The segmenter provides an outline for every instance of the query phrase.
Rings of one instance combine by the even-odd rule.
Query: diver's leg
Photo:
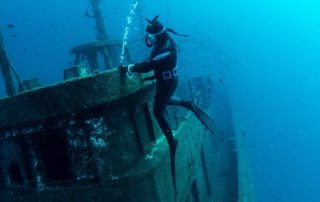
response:
[[[183,100],[180,98],[176,96],[173,96],[168,103],[168,105],[175,106],[181,106],[190,110],[194,112],[195,110],[195,106],[193,102],[188,100]]]
[[[161,84],[157,84],[156,91],[156,93],[154,103],[154,115],[158,121],[159,125],[163,132],[167,140],[169,147],[170,155],[171,169],[171,173],[174,191],[175,199],[176,202],[177,190],[176,182],[175,161],[175,155],[178,143],[178,140],[174,138],[173,133],[167,120],[165,115],[165,111],[170,99],[172,96],[177,86],[177,80],[173,80],[167,81]]]
[[[176,149],[177,141],[173,136],[173,133],[166,118],[164,113],[165,111],[164,109],[159,102],[155,101],[154,106],[154,115],[159,125],[165,136],[168,143],[171,155],[174,155]]]
[[[170,82],[172,83],[167,82],[162,84],[157,84],[156,91],[156,93],[154,101],[154,110],[153,110],[155,118],[157,119],[158,123],[164,134],[166,138],[169,145],[171,155],[174,155],[175,153],[176,148],[177,144],[177,140],[173,137],[173,134],[165,115],[165,111],[168,103],[175,90],[176,86],[176,82]]]

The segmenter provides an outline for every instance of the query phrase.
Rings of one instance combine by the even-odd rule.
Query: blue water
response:
[[[175,38],[181,49],[179,66],[182,76],[188,77],[210,73],[222,81],[221,88],[225,89],[229,95],[236,126],[245,131],[248,147],[256,198],[256,202],[320,202],[318,183],[320,179],[320,154],[318,150],[320,139],[320,107],[319,103],[320,81],[319,59],[320,47],[320,19],[319,15],[320,3],[314,0],[242,0],[199,0],[195,1],[189,0],[153,0],[141,2],[142,15],[152,18],[156,14],[160,14],[160,18],[166,25],[191,36],[187,38]],[[18,72],[23,79],[38,77],[43,84],[49,84],[60,81],[63,77],[63,69],[67,67],[73,59],[68,50],[73,46],[95,40],[94,22],[83,15],[89,5],[89,1],[69,0],[31,0],[27,1],[9,0],[0,0],[0,23],[9,57]],[[102,5],[110,39],[121,39],[132,0],[103,0]],[[1,82],[0,95],[4,97],[5,93]],[[15,28],[6,28],[7,24],[14,24]],[[132,29],[138,31],[139,26],[135,25]]]

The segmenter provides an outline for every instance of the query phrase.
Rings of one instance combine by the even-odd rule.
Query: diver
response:
[[[148,23],[146,30],[145,44],[152,49],[150,57],[143,62],[129,65],[123,65],[119,67],[121,71],[143,73],[154,71],[154,75],[144,80],[156,80],[156,91],[154,101],[154,106],[153,113],[168,143],[170,153],[171,167],[171,172],[173,184],[175,200],[177,199],[177,194],[175,168],[175,153],[177,148],[178,140],[174,136],[168,121],[165,115],[166,107],[173,104],[178,105],[179,99],[171,99],[176,89],[178,80],[177,63],[177,55],[178,49],[176,44],[167,32],[171,32],[178,35],[180,35],[170,29],[166,29],[158,19],[160,17],[157,16],[151,20],[147,19]]]
[[[171,99],[176,89],[178,80],[177,61],[177,55],[178,49],[176,44],[167,32],[171,32],[175,34],[180,35],[170,29],[166,29],[158,19],[158,15],[152,20],[147,19],[149,24],[146,28],[146,33],[145,41],[146,45],[152,49],[150,57],[144,62],[120,66],[120,70],[130,72],[145,73],[154,70],[154,76],[144,79],[147,80],[156,80],[156,91],[154,101],[154,106],[153,113],[161,129],[165,136],[168,143],[171,157],[175,156],[178,140],[174,136],[169,124],[165,116],[166,107],[169,105],[178,105],[179,99]]]
[[[184,101],[177,97],[172,97],[176,89],[178,81],[177,58],[178,47],[168,33],[169,32],[179,36],[186,36],[188,35],[179,34],[171,29],[166,29],[158,19],[158,15],[151,20],[147,19],[148,23],[146,30],[145,42],[148,48],[152,48],[150,57],[146,60],[144,62],[126,65],[122,65],[119,67],[121,71],[143,73],[149,72],[154,70],[154,76],[144,79],[145,80],[156,80],[156,92],[154,100],[154,110],[153,108],[154,115],[168,142],[171,156],[174,156],[177,148],[178,140],[174,136],[169,124],[165,116],[165,110],[168,105],[175,106],[181,106],[193,111],[200,121],[213,133],[214,130],[212,126],[214,122],[209,116],[200,109],[191,101]]]
[[[170,105],[175,106],[181,106],[193,111],[200,121],[213,133],[213,130],[210,123],[214,121],[202,111],[191,101],[185,101],[173,96],[174,93],[177,87],[178,79],[177,61],[178,49],[179,49],[174,41],[170,36],[168,32],[172,33],[179,36],[188,36],[186,35],[179,34],[171,29],[166,29],[158,19],[158,15],[151,20],[147,19],[148,23],[146,30],[145,42],[148,47],[153,49],[152,50],[149,58],[143,62],[132,64],[119,66],[120,71],[127,72],[147,73],[153,70],[154,71],[154,75],[143,80],[156,80],[156,91],[154,101],[154,106],[153,113],[161,129],[165,136],[169,146],[171,161],[171,168],[175,194],[176,194],[175,169],[175,153],[178,145],[178,141],[174,136],[168,121],[165,115],[166,108]]]

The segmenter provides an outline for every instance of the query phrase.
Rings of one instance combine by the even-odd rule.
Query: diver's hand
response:
[[[135,64],[131,64],[127,65],[121,65],[117,68],[119,68],[119,71],[124,72],[132,72],[132,68],[134,65]]]
[[[118,68],[120,72],[128,72],[128,66],[126,65],[120,65]]]

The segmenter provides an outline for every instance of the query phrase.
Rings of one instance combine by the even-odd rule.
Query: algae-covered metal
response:
[[[0,100],[1,113],[0,138],[1,201],[140,201],[174,201],[174,196],[170,168],[170,160],[167,144],[151,113],[154,90],[153,82],[144,86],[138,76],[130,80],[115,70],[79,79],[75,79],[30,91],[11,97]],[[182,110],[175,109],[172,113],[170,121],[175,125],[175,135],[179,140],[176,159],[178,201],[236,201],[238,193],[237,184],[237,154],[230,150],[235,146],[228,142],[219,141],[220,136],[215,137],[208,133],[192,113]],[[205,96],[213,86],[202,87],[202,102],[205,102]]]

